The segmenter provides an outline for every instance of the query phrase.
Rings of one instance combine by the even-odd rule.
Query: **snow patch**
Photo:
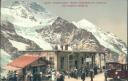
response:
[[[2,49],[0,49],[1,53],[0,56],[1,66],[5,66],[7,64],[11,61],[11,56],[6,52]]]
[[[6,65],[10,62],[12,61],[11,58],[11,56],[6,52],[2,49],[0,49],[0,53],[1,51],[0,56],[1,68],[1,74],[0,72],[1,77],[6,77],[7,75]]]
[[[26,50],[28,45],[23,43],[12,40],[8,40],[12,43],[13,47],[14,47],[18,49],[20,51]]]
[[[24,38],[29,39],[33,41],[38,45],[44,50],[52,50],[52,45],[51,47],[50,43],[46,42],[41,36],[41,35],[36,32],[36,29],[28,28],[19,27],[17,28],[16,26],[16,30],[17,34],[23,36]]]

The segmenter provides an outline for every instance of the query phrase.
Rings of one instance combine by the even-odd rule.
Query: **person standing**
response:
[[[4,78],[3,76],[2,81],[7,81],[5,77]]]
[[[30,81],[33,81],[33,74],[31,72],[30,77]]]
[[[56,75],[57,81],[60,81],[60,73],[57,71]]]
[[[54,81],[55,81],[55,71],[52,71],[51,76],[51,80]]]
[[[13,77],[13,80],[16,81],[17,81],[17,74],[15,70]]]
[[[64,81],[64,74],[62,72],[60,75],[60,81]]]
[[[66,71],[68,78],[70,78],[70,71]]]
[[[86,74],[85,71],[82,71],[81,77],[82,81],[85,81]]]
[[[95,76],[98,72],[97,71],[98,68],[96,64],[95,63],[94,70],[94,74]]]
[[[92,69],[90,69],[90,75],[91,81],[93,81],[94,75],[94,70]]]

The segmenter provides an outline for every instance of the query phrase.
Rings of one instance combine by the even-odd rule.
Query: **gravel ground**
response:
[[[96,75],[93,80],[94,81],[105,81],[104,74],[102,73],[97,75]],[[80,79],[77,79],[65,77],[65,81],[83,81],[79,78]],[[91,81],[90,78],[91,77],[86,77],[85,81]],[[115,80],[109,79],[107,80],[109,81],[113,81]],[[117,80],[120,81],[127,81],[125,80]]]

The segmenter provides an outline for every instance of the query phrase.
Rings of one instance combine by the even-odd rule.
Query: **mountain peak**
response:
[[[23,6],[29,10],[31,9],[38,12],[46,12],[46,8],[45,10],[44,6],[40,5],[39,3],[34,1],[28,1],[30,0],[26,1],[28,0],[23,0],[21,1],[14,1],[10,3],[12,4],[8,7],[12,8],[16,6],[22,5]]]
[[[56,21],[68,21],[58,16],[56,19]]]
[[[83,19],[78,22],[77,23],[82,26],[92,27],[95,28],[95,25],[93,24],[89,21],[85,19]]]
[[[2,7],[2,15],[3,19],[5,19],[9,21],[18,26],[25,27],[30,27],[44,25],[48,23],[49,24],[51,24],[54,19],[54,16],[48,11],[46,11],[45,7],[41,5],[37,2],[36,2],[33,0],[21,0],[23,1],[16,0],[12,1],[14,0],[10,0],[10,4],[7,5],[7,7]],[[9,15],[8,16],[8,17],[5,16]]]
[[[67,23],[71,23],[66,20],[60,17],[57,17],[54,23],[52,24],[55,25],[62,25]]]
[[[109,49],[119,54],[121,52],[127,53],[123,50],[121,49],[126,49],[126,47],[125,43],[124,43],[117,39],[119,38],[115,37],[112,33],[107,33],[103,31],[98,28],[96,27],[98,26],[96,26],[87,20],[85,19],[84,19],[80,20],[81,21],[74,23],[76,22],[72,22],[79,28],[81,28],[86,30],[92,33],[100,43],[100,44]]]

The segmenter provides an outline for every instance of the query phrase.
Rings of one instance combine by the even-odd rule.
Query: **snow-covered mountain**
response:
[[[1,8],[2,12],[2,19],[8,20],[14,24],[15,25],[25,27],[30,27],[41,26],[46,24],[50,24],[51,21],[51,24],[53,19],[54,21],[54,18],[50,13],[46,11],[44,7],[41,6],[35,2],[32,2],[23,0],[19,1],[18,0],[16,1],[12,1],[12,5],[11,3],[8,7],[4,8]]]
[[[100,49],[100,45],[96,38],[92,35],[93,34],[83,29],[79,28],[70,22],[60,17],[57,17],[57,18],[53,23],[52,25],[49,25],[37,30],[37,31],[45,40],[46,41],[51,44],[54,49],[55,44],[56,45],[64,45],[68,44],[70,48],[70,50],[89,50],[94,51],[98,49],[99,47]]]
[[[113,52],[117,54],[124,53],[126,54],[126,44],[122,41],[113,35],[114,34],[103,32],[102,30],[98,29],[98,27],[93,24],[85,19],[82,20],[78,22],[71,22],[59,17],[53,15],[37,2],[36,2],[33,0],[9,0],[9,1],[10,3],[9,5],[5,5],[7,6],[1,8],[1,14],[2,22],[1,26],[2,28],[1,33],[2,31],[1,36],[2,41],[1,48],[3,50],[11,55],[15,56],[16,52],[22,50],[53,50],[55,46],[55,45],[68,44],[69,44],[70,50],[101,50],[106,48]],[[8,0],[4,0],[7,2]]]
[[[12,0],[10,5],[3,8],[1,8],[2,12],[2,19],[3,21],[7,21],[11,23],[13,25],[14,25],[16,33],[21,36],[27,39],[34,41],[37,45],[43,49],[51,49],[49,50],[53,49],[51,48],[50,44],[49,44],[41,38],[35,30],[42,27],[43,26],[51,24],[55,19],[57,17],[53,17],[50,13],[46,11],[44,7],[40,6],[39,4],[35,2],[27,1],[21,0],[23,1],[18,1],[14,0],[13,2]],[[14,41],[10,41],[14,46]],[[17,43],[16,41],[15,44]]]
[[[75,25],[79,28],[85,29],[86,30],[92,33],[100,43],[102,45],[106,48],[107,48],[119,54],[122,52],[126,54],[127,54],[127,45],[121,40],[117,37],[112,34],[113,33],[105,32],[99,28],[98,30],[98,27],[87,20],[85,19],[80,20],[82,21],[77,22],[73,22],[74,26]]]
[[[2,49],[3,49],[8,53],[11,55],[12,54],[13,55],[14,54],[19,50],[31,50],[31,49],[35,50],[42,49],[33,41],[28,39],[21,36],[16,33],[15,29],[13,24],[8,21],[2,21],[1,26],[1,36],[0,34],[1,42],[1,46],[0,44],[1,48]]]

